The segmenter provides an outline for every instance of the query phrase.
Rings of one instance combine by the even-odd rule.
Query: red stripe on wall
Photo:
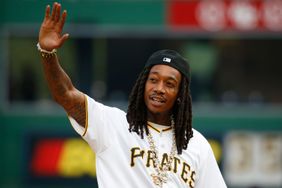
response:
[[[31,167],[32,173],[37,176],[57,176],[59,171],[58,168],[59,159],[61,155],[62,149],[63,151],[64,140],[62,139],[45,139],[37,142],[34,148],[33,156],[32,158]]]
[[[167,13],[166,22],[171,29],[178,29],[193,30],[193,29],[216,32],[217,31],[269,31],[282,32],[282,0],[247,0],[243,1],[233,0],[210,0],[196,1],[172,0],[167,3]]]
[[[197,1],[186,2],[188,1],[169,1],[167,7],[167,22],[169,25],[176,26],[195,27],[199,26],[198,25],[195,15],[196,5],[197,7],[198,3]]]

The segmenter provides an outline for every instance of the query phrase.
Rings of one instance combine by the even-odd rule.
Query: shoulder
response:
[[[211,151],[211,147],[208,141],[204,136],[204,135],[195,129],[193,129],[193,136],[190,140],[188,145],[188,149],[190,147],[196,148],[199,152],[203,154],[203,153],[207,153],[210,149]]]
[[[201,133],[197,130],[193,128],[192,131],[193,129],[193,137],[191,138],[191,142],[198,142],[204,144],[208,144],[208,142],[206,138],[204,137],[202,133]]]
[[[126,113],[122,110],[118,108],[106,105],[100,102],[99,102],[87,95],[86,96],[88,109],[91,111],[102,111],[102,113],[109,115],[113,115],[117,114],[121,115],[125,115]]]

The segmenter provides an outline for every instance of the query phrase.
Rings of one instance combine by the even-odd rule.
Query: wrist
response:
[[[50,59],[50,58],[55,56],[57,52],[57,51],[58,50],[54,49],[50,51],[43,49],[41,47],[38,41],[37,46],[37,48],[40,53],[42,58],[46,59]]]

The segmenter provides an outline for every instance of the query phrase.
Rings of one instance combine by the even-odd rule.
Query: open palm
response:
[[[62,32],[66,18],[67,14],[68,13],[64,10],[61,16],[61,4],[54,2],[51,14],[50,13],[50,8],[49,4],[46,8],[45,13],[45,17],[42,24],[40,28],[39,37],[39,43],[42,49],[49,51],[56,49],[62,46],[64,42],[69,36],[69,34],[63,34],[62,36]]]

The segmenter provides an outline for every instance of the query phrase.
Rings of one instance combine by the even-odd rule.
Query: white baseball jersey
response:
[[[86,108],[87,110],[86,129],[81,126],[71,117],[69,117],[71,123],[74,128],[88,143],[96,155],[96,169],[99,188],[154,188],[158,187],[152,181],[152,174],[156,173],[153,165],[152,150],[150,152],[148,140],[144,133],[144,140],[134,132],[128,132],[129,125],[127,121],[125,112],[117,108],[109,107],[95,101],[87,95],[87,102]],[[197,131],[193,128],[194,135],[190,140],[187,150],[183,150],[181,155],[176,154],[172,162],[171,167],[168,172],[168,182],[163,184],[163,188],[190,188],[194,187],[199,188],[225,188],[226,186],[217,164],[210,146],[206,139]],[[165,164],[168,160],[172,145],[172,129],[154,124],[148,127],[158,151],[160,163]]]

